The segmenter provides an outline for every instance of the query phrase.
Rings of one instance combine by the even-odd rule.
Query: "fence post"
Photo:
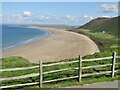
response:
[[[81,82],[82,76],[82,59],[80,55],[79,56],[79,66],[78,64],[79,68],[79,72],[78,70],[79,76],[78,74],[79,78],[78,80],[80,81],[78,82]]]
[[[112,78],[114,78],[115,65],[116,57],[116,52],[113,52],[112,57],[113,57],[112,60]]]
[[[39,74],[39,87],[42,88],[42,61],[39,61],[39,71],[40,69]]]

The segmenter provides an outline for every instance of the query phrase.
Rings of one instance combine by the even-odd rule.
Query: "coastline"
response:
[[[52,33],[47,30],[36,28],[36,30],[39,30],[45,32],[45,34],[41,36],[36,36],[32,38],[30,38],[26,40],[21,41],[18,43],[7,47],[3,47],[2,50],[3,51],[9,50],[21,47],[22,46],[23,46],[34,43],[40,40],[50,36],[51,34]],[[32,29],[32,27],[18,26],[15,27],[19,28],[23,28]],[[34,27],[33,29],[35,29]]]
[[[52,33],[51,35],[35,42],[27,45],[21,46],[20,47],[9,50],[4,51],[3,53],[3,57],[16,56],[21,56],[29,60],[30,62],[35,63],[39,63],[39,60],[42,60],[44,62],[49,62],[62,60],[71,58],[75,58],[79,55],[83,56],[96,53],[97,52],[99,52],[99,50],[96,44],[90,39],[88,37],[81,34],[73,33],[75,32],[66,31],[65,29],[49,28],[43,27],[31,26],[28,28],[34,28],[47,30]]]

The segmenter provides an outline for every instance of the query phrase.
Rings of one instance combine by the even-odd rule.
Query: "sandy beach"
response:
[[[29,60],[30,62],[35,63],[39,63],[39,60],[42,60],[44,62],[49,62],[62,60],[71,58],[75,58],[79,55],[83,56],[96,53],[97,52],[99,52],[97,45],[90,39],[88,37],[81,34],[73,33],[75,32],[66,31],[65,29],[49,28],[41,28],[49,31],[52,33],[50,36],[38,41],[31,44],[26,45],[22,46],[9,50],[4,51],[3,53],[3,57],[16,56],[21,56]],[[31,28],[39,28],[41,27],[35,27],[31,26],[33,27],[28,27]]]

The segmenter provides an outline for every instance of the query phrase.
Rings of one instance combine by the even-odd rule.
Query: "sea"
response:
[[[25,26],[19,25],[2,25],[2,51],[3,51],[17,47],[24,45],[26,45],[42,39],[49,36],[51,32],[47,31],[47,30],[32,28],[25,28]],[[1,30],[0,33],[1,35]]]

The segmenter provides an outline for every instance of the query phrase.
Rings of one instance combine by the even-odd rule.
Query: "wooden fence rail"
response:
[[[21,87],[25,86],[36,85],[40,83],[38,82],[33,82],[35,83],[30,83],[20,84],[14,85],[4,86],[0,87],[2,89],[11,88],[15,87],[19,87],[23,86]]]
[[[30,74],[19,76],[7,78],[0,78],[0,81],[9,80],[13,80],[26,78],[34,77],[39,76],[39,73],[34,73]]]
[[[0,72],[7,71],[13,71],[22,70],[26,70],[30,69],[39,68],[39,65],[36,66],[28,67],[16,68],[4,69],[0,69]]]
[[[79,60],[75,60],[75,61],[63,62],[56,63],[50,64],[43,64],[43,67],[52,66],[65,64],[70,64],[74,63],[79,62]]]
[[[65,80],[69,79],[78,78],[79,83],[80,82],[82,81],[82,77],[92,76],[94,75],[109,74],[111,73],[111,77],[114,78],[114,76],[115,72],[119,72],[120,70],[115,70],[115,65],[119,65],[120,63],[116,63],[116,58],[120,58],[120,56],[116,56],[116,52],[114,52],[112,56],[100,58],[90,59],[82,59],[81,55],[80,57],[79,55],[79,60],[72,61],[66,62],[61,62],[49,64],[42,64],[42,61],[39,62],[39,65],[30,67],[19,68],[3,69],[0,70],[0,71],[4,72],[2,71],[11,71],[22,70],[26,70],[30,69],[39,68],[39,73],[34,73],[20,76],[7,78],[1,78],[0,81],[9,80],[21,79],[26,78],[39,76],[40,79],[39,82],[30,83],[22,84],[12,85],[8,86],[4,86],[0,87],[1,88],[8,88],[21,86],[34,85],[39,84],[39,87],[42,88],[42,84],[47,83],[58,81]],[[55,79],[53,80],[43,81],[43,75],[46,74],[55,73],[63,71],[67,71],[68,70],[78,70],[79,74],[78,72],[78,76],[75,76],[63,78]],[[43,69],[42,71],[43,67],[46,67],[58,65],[68,64],[72,64],[73,63],[78,63],[78,67],[71,68],[67,68],[63,69],[55,70],[44,72],[43,73]],[[110,64],[97,65],[91,66],[82,67],[83,62],[93,61],[108,60],[106,59],[111,59],[112,61],[112,63]],[[97,68],[101,67],[105,67],[108,66],[112,66],[111,70],[109,71],[104,71],[97,73],[99,72],[95,73],[88,73],[82,74],[82,70],[84,69]]]
[[[109,57],[98,58],[92,59],[86,59],[82,60],[82,62],[91,61],[96,61],[108,59],[112,59],[114,57],[111,56]]]
[[[43,74],[48,74],[58,72],[69,70],[71,70],[75,69],[76,70],[80,68],[65,68],[65,69],[53,70],[54,71],[43,72]]]

